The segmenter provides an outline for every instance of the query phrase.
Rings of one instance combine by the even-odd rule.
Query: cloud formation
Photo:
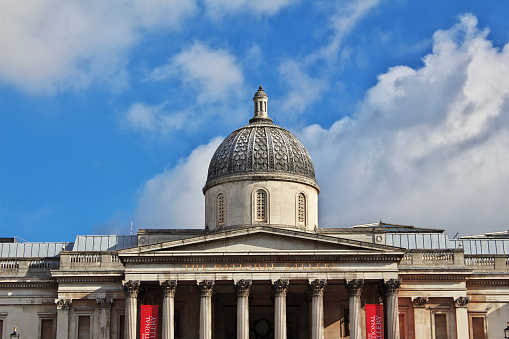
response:
[[[433,52],[423,58],[423,66],[416,69],[404,66],[393,67],[378,77],[378,83],[368,91],[353,118],[345,117],[326,129],[316,125],[309,126],[296,133],[313,157],[318,181],[322,188],[320,195],[320,227],[347,227],[358,224],[376,222],[381,219],[387,222],[415,225],[421,227],[444,228],[450,233],[472,234],[483,233],[487,223],[490,230],[505,230],[509,212],[505,205],[509,182],[507,171],[509,165],[509,80],[505,75],[509,73],[509,44],[500,49],[494,46],[487,38],[488,31],[479,29],[474,15],[463,15],[458,23],[448,30],[438,31],[433,35]],[[205,146],[201,146],[177,166],[151,179],[143,188],[135,215],[144,227],[189,227],[200,228],[203,223],[203,200],[201,188],[206,177],[207,164],[220,141],[218,137]]]
[[[230,15],[241,12],[242,13],[248,13],[251,15],[263,15],[261,14],[273,15],[280,11],[281,9],[297,2],[296,0],[260,0],[256,1],[246,0],[237,0],[233,1],[229,0],[205,0],[206,12],[209,17],[219,19],[226,15]]]
[[[224,50],[220,49],[215,50],[208,47],[201,42],[196,41],[191,47],[179,53],[170,59],[166,65],[155,69],[149,77],[150,80],[164,80],[170,78],[176,77],[181,80],[184,85],[187,85],[197,92],[197,97],[198,103],[211,102],[222,102],[226,101],[231,97],[237,97],[243,82],[243,74],[240,66],[236,61],[235,56]]]
[[[185,20],[196,13],[197,7],[194,0],[175,1],[157,0],[144,1],[126,0],[98,1],[100,0],[80,1],[47,0],[41,1],[18,0],[0,2],[0,81],[14,85],[23,90],[34,92],[51,92],[59,90],[86,88],[93,80],[98,80],[113,88],[122,88],[129,79],[124,68],[127,61],[128,50],[137,42],[144,31],[159,28],[178,29]]]
[[[380,0],[352,0],[342,4],[332,3],[325,5],[332,13],[329,18],[328,27],[330,34],[328,43],[298,60],[294,59],[282,61],[278,69],[282,79],[288,89],[287,94],[280,102],[281,109],[285,112],[291,112],[292,115],[303,112],[314,103],[320,99],[323,92],[329,89],[330,78],[326,77],[313,77],[309,75],[309,68],[314,67],[320,69],[320,61],[327,68],[323,74],[330,74],[333,70],[342,46],[343,39],[347,36],[368,13],[379,4]],[[303,99],[302,93],[306,93],[307,98]]]
[[[139,193],[138,204],[133,214],[133,220],[137,229],[142,228],[204,228],[204,219],[205,211],[202,190],[206,180],[209,162],[216,149],[224,137],[216,137],[207,144],[197,147],[188,158],[181,160],[178,165],[159,174],[145,183]]]
[[[509,213],[504,206],[509,185],[507,170],[509,163],[509,80],[506,75],[509,71],[509,44],[501,49],[494,47],[487,37],[488,31],[478,29],[476,17],[463,14],[459,23],[448,30],[436,32],[433,37],[433,51],[423,59],[424,66],[418,69],[401,66],[393,67],[379,77],[377,85],[370,89],[354,118],[345,118],[326,130],[314,124],[301,131],[300,136],[313,158],[322,190],[320,196],[321,226],[350,226],[354,224],[376,222],[381,219],[388,222],[415,224],[422,227],[446,228],[450,233],[472,234],[482,233],[487,222],[490,229],[505,230]]]

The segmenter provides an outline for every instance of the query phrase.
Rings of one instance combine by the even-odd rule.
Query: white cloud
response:
[[[329,88],[329,77],[336,61],[341,50],[343,40],[369,12],[379,4],[380,0],[354,0],[339,4],[335,3],[326,3],[327,10],[332,11],[333,15],[330,15],[328,28],[330,32],[328,43],[298,60],[293,59],[289,60],[284,60],[281,62],[278,70],[282,78],[288,89],[287,95],[280,100],[281,109],[285,112],[290,112],[293,116],[297,113],[301,113],[321,98],[322,93]],[[309,75],[308,69],[317,65],[319,61],[324,61],[327,68],[321,77],[313,77]],[[305,93],[306,99],[302,94]]]
[[[488,223],[490,229],[506,229],[509,212],[505,206],[509,189],[507,170],[509,166],[509,80],[509,44],[498,50],[487,38],[487,31],[479,30],[475,16],[463,15],[458,24],[446,31],[437,31],[433,37],[433,52],[424,58],[424,66],[418,69],[401,66],[393,67],[379,77],[377,85],[370,89],[354,118],[338,121],[329,129],[311,126],[301,131],[300,136],[313,157],[320,186],[321,226],[345,226],[382,220],[389,222],[415,224],[422,227],[446,228],[451,234],[458,231],[463,234],[482,233]]]
[[[138,204],[132,218],[137,228],[204,228],[204,219],[205,211],[202,190],[206,180],[209,162],[214,152],[224,138],[218,136],[207,144],[197,147],[188,158],[181,160],[178,165],[159,174],[145,183],[139,194]]]
[[[260,0],[256,1],[248,0],[237,0],[233,1],[229,0],[205,0],[206,10],[207,15],[212,18],[219,19],[226,15],[231,15],[239,12],[259,16],[264,14],[269,15],[273,15],[280,11],[281,9],[297,2],[296,0]]]
[[[18,0],[16,1],[0,1],[0,81],[11,84],[21,89],[34,92],[47,92],[87,87],[94,79],[113,87],[123,87],[128,80],[124,68],[127,61],[127,52],[137,42],[144,31],[159,28],[178,29],[184,20],[196,12],[195,0],[177,1],[153,0],[146,1],[128,0],[101,1],[97,0],[84,1],[72,0],[43,0],[39,1]]]
[[[243,84],[243,74],[240,66],[236,61],[235,56],[222,49],[214,50],[197,41],[188,49],[184,50],[175,56],[165,65],[154,70],[148,79],[153,80],[164,80],[170,78],[176,77],[182,80],[183,84],[191,86],[198,94],[197,99],[199,103],[223,102],[228,100],[232,97],[238,97],[239,92]]]
[[[152,136],[156,136],[160,135],[165,136],[174,131],[181,129],[186,121],[186,114],[175,112],[172,113],[165,111],[164,107],[169,103],[167,102],[157,106],[151,106],[141,102],[137,102],[132,105],[124,116],[124,124],[129,128],[135,131],[149,134]]]

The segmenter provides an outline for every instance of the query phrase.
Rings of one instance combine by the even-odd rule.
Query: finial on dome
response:
[[[258,90],[255,94],[253,99],[254,103],[254,114],[253,118],[249,120],[250,123],[261,122],[265,122],[272,123],[272,119],[269,118],[267,112],[267,106],[268,98],[262,86],[260,85]]]

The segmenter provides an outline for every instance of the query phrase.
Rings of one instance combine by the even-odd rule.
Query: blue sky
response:
[[[88,1],[0,1],[0,236],[16,236],[29,241],[72,241],[77,234],[128,234],[131,220],[137,228],[203,228],[203,186],[210,157],[223,138],[233,130],[246,124],[252,113],[252,97],[260,84],[269,96],[269,117],[298,136],[312,155],[320,187],[320,227],[343,227],[380,221],[444,229],[450,234],[476,234],[507,229],[509,178],[509,30],[507,1],[398,1],[369,0],[337,1],[272,0]]]

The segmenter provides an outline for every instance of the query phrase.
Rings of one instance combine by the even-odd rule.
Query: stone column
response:
[[[456,324],[457,338],[468,338],[469,334],[468,330],[469,326],[467,308],[470,298],[468,297],[459,297],[455,299],[456,313]]]
[[[360,279],[354,279],[346,282],[346,286],[349,296],[350,337],[352,339],[362,339],[361,316],[361,292],[364,284],[364,280]]]
[[[108,339],[110,338],[110,329],[111,311],[111,307],[114,299],[108,298],[103,299],[96,299],[97,304],[99,304],[99,314],[100,334],[101,338]]]
[[[386,318],[385,325],[385,331],[387,339],[400,339],[399,324],[398,301],[398,292],[401,284],[401,280],[397,279],[390,279],[382,284],[380,292],[384,301],[384,314]]]
[[[289,280],[278,279],[278,280],[272,282],[275,297],[274,304],[275,317],[274,320],[274,339],[287,339],[286,313],[286,295],[288,288],[289,284]]]
[[[161,283],[161,287],[163,291],[162,319],[162,339],[174,339],[174,299],[177,285],[176,281],[167,280]]]
[[[235,287],[237,294],[237,339],[249,339],[249,294],[252,283],[251,280],[240,280],[235,283]]]
[[[412,299],[413,305],[414,316],[415,332],[415,339],[426,339],[427,329],[427,319],[425,309],[426,303],[430,300],[426,297],[417,297]]]
[[[69,311],[72,300],[70,299],[54,299],[57,306],[57,328],[56,339],[68,339],[69,325]]]
[[[199,339],[212,339],[212,315],[211,298],[213,290],[214,281],[210,280],[204,280],[200,282],[199,281],[198,285],[201,294],[200,301],[200,314],[199,335]]]
[[[326,280],[316,279],[309,282],[310,293],[312,300],[311,312],[312,310],[311,321],[311,339],[324,339],[324,325],[323,302],[323,292],[326,285]]]
[[[140,286],[140,283],[137,281],[128,280],[123,282],[123,287],[125,294],[126,298],[125,303],[125,339],[136,339],[137,321],[137,298]]]

